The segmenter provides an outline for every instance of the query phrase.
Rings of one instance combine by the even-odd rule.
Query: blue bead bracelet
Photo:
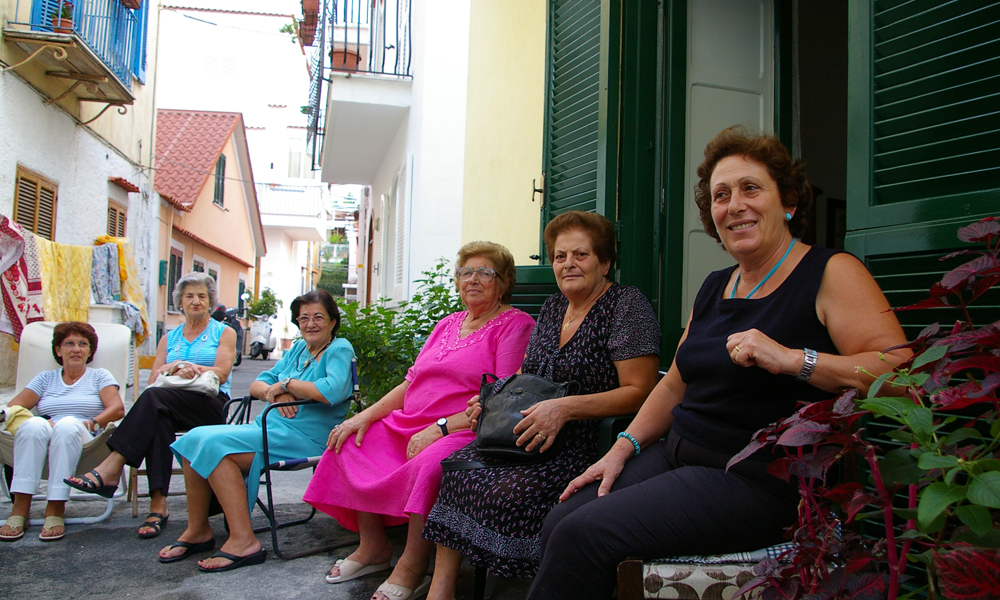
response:
[[[623,431],[618,434],[616,438],[625,438],[629,440],[632,444],[634,448],[635,455],[638,456],[641,450],[640,445],[637,441],[632,435],[627,432]]]

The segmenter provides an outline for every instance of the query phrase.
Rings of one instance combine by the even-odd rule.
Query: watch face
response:
[[[445,418],[441,418],[437,421],[437,425],[442,426],[446,426],[447,424],[447,419]]]

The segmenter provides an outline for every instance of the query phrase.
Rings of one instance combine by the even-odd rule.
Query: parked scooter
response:
[[[235,306],[227,309],[224,305],[220,304],[216,308],[211,315],[213,319],[224,323],[235,330],[237,336],[236,347],[236,357],[234,361],[234,366],[239,366],[242,361],[243,348],[245,333],[244,329],[238,318],[238,310]]]
[[[250,328],[250,358],[257,358],[258,356],[264,360],[267,360],[269,353],[274,350],[277,344],[277,339],[272,330],[268,315],[256,315]]]

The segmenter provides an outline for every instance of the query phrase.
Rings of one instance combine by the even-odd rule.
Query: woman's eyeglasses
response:
[[[327,316],[319,314],[313,315],[303,315],[299,316],[296,320],[300,327],[309,325],[311,323],[321,326],[327,321]]]
[[[76,348],[78,347],[83,350],[88,350],[90,347],[90,343],[86,341],[82,341],[78,342],[70,340],[69,341],[65,341],[60,344],[63,347],[69,349]]]
[[[490,282],[496,277],[497,273],[493,268],[485,267],[474,269],[467,267],[460,267],[456,269],[456,275],[459,280],[465,282],[471,281],[474,276],[481,282]]]

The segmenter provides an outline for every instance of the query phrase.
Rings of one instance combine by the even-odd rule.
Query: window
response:
[[[183,266],[183,252],[176,248],[171,248],[170,253],[170,257],[168,270],[167,287],[167,302],[169,310],[174,311],[178,310],[173,301],[173,294],[177,281],[180,279]]]
[[[244,310],[244,302],[243,295],[246,291],[246,282],[242,277],[239,279],[238,288],[238,300],[237,307],[240,315],[242,315]]]
[[[210,268],[209,267],[208,273],[211,278],[217,283],[218,281],[218,271],[214,269]]]
[[[220,207],[224,207],[224,190],[225,182],[226,160],[225,154],[220,156],[216,166],[215,173],[214,203]]]
[[[109,199],[108,208],[108,235],[119,237],[126,237],[127,208]]]
[[[200,260],[196,259],[193,260],[192,271],[196,272],[205,273],[205,263]]]
[[[14,222],[41,237],[53,241],[54,237],[58,186],[54,183],[37,174],[18,166],[15,186],[14,209]]]

